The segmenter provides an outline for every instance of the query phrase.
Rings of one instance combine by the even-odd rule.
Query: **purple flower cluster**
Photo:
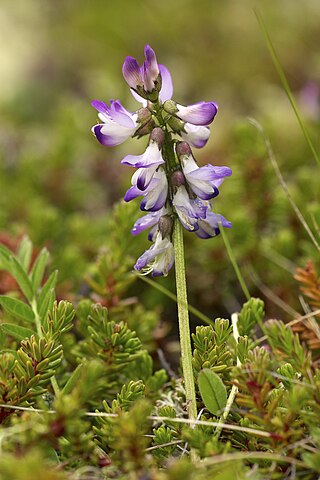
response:
[[[142,197],[140,209],[149,213],[136,221],[132,230],[133,236],[150,228],[148,239],[154,243],[137,261],[134,268],[143,273],[150,273],[154,276],[167,275],[174,262],[174,250],[172,242],[173,219],[178,218],[185,229],[204,239],[216,236],[220,233],[220,226],[230,228],[232,224],[222,216],[213,212],[210,200],[219,195],[219,188],[225,177],[230,176],[232,172],[229,167],[207,165],[199,167],[194,159],[190,145],[200,149],[207,143],[210,133],[209,125],[214,119],[218,109],[214,102],[201,102],[188,106],[182,106],[171,100],[173,93],[171,75],[166,67],[157,63],[156,55],[150,46],[145,46],[145,60],[141,66],[133,57],[126,57],[122,70],[124,78],[130,87],[134,98],[143,105],[140,109],[132,113],[125,109],[118,100],[110,102],[110,106],[98,100],[93,100],[92,105],[98,112],[98,116],[101,122],[91,129],[101,145],[115,146],[129,138],[149,135],[149,143],[144,153],[140,155],[128,155],[120,162],[136,169],[131,180],[131,185],[123,199],[128,202],[137,197]],[[183,141],[176,139],[177,134]]]

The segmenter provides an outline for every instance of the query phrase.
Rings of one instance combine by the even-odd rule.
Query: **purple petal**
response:
[[[141,70],[143,81],[144,86],[144,90],[148,92],[152,92],[153,91],[155,87],[154,80],[151,74],[151,69],[150,65],[148,61],[145,61],[142,66],[142,70]]]
[[[155,257],[163,252],[163,248],[155,248],[154,249],[155,245],[153,245],[139,257],[135,265],[134,264],[134,269],[138,271],[142,269],[155,258]]]
[[[216,114],[218,109],[217,105],[213,102],[200,102],[194,105],[186,106],[182,106],[177,104],[178,111],[176,115],[184,121],[196,125],[208,126],[213,120]]]
[[[205,219],[203,221],[202,219],[198,221],[199,228],[196,233],[199,237],[204,239],[207,238],[211,238],[218,235],[220,232],[219,226],[221,225],[225,228],[231,228],[232,226],[231,222],[227,221],[223,216],[219,214],[215,214],[212,212],[208,211]]]
[[[198,225],[197,222],[199,218],[204,218],[206,215],[206,211],[207,207],[203,205],[201,201],[196,201],[190,199],[186,190],[184,186],[180,186],[177,191],[173,198],[172,204],[173,204],[175,208],[180,220],[184,227],[189,231],[193,231],[198,229]]]
[[[220,229],[217,227],[213,229],[210,229],[210,233],[204,228],[202,228],[202,225],[198,223],[199,228],[195,232],[195,233],[199,238],[203,239],[207,239],[212,238],[220,234]]]
[[[136,126],[136,124],[131,117],[132,117],[133,114],[132,114],[125,109],[118,100],[114,101],[111,100],[110,105],[110,115],[112,119],[113,120],[120,125],[128,128],[132,128]]]
[[[190,176],[198,180],[209,181],[210,181],[222,178],[228,176],[232,175],[232,171],[229,167],[223,166],[213,166],[210,164],[208,164],[195,170],[189,173],[188,176]]]
[[[156,142],[151,142],[143,154],[137,156],[133,155],[127,155],[120,163],[125,164],[138,168],[147,168],[151,166],[158,165],[165,163],[162,157],[161,152],[157,146]]]
[[[140,209],[143,211],[147,211],[156,212],[162,209],[162,208],[165,204],[167,199],[167,190],[160,190],[157,195],[158,196],[154,195],[154,198],[150,200],[150,198],[151,192],[145,196],[140,205]]]
[[[98,124],[92,127],[92,131],[95,135],[97,139],[102,145],[109,146],[114,146],[118,145],[122,143],[126,140],[134,133],[134,129],[129,129],[123,126],[119,126],[110,120],[111,124]]]
[[[152,79],[155,80],[159,74],[159,69],[156,56],[154,50],[148,45],[146,45],[144,49],[145,58],[146,58],[148,65],[150,74]]]
[[[98,124],[94,126],[93,125],[92,130],[97,139],[102,145],[107,146],[115,146],[122,142],[119,142],[116,138],[111,135],[106,135],[101,132],[101,129],[105,126],[102,124]]]
[[[143,195],[143,192],[136,187],[137,186],[133,186],[129,189],[128,189],[124,197],[124,199],[127,203],[128,202],[138,197],[139,196]]]
[[[162,213],[161,211],[157,211],[157,212],[145,215],[137,220],[134,225],[131,231],[132,235],[136,235],[147,229],[152,227],[156,225],[157,224]]]
[[[162,103],[166,101],[171,99],[173,94],[173,85],[171,75],[168,69],[163,65],[159,64],[159,69],[161,76],[162,80],[162,84],[161,89],[159,93],[159,97]]]
[[[138,271],[144,269],[147,265],[148,269],[147,273],[153,271],[153,276],[157,276],[162,275],[166,276],[169,270],[172,266],[174,261],[174,250],[172,244],[168,238],[163,239],[159,231],[156,237],[155,242],[137,261],[134,267],[134,269]],[[151,266],[150,263],[154,260],[155,260]]]
[[[98,112],[103,114],[109,116],[110,110],[108,106],[103,102],[98,100],[93,100],[91,103],[91,104]]]
[[[210,136],[210,130],[208,126],[203,126],[193,125],[187,122],[184,127],[184,131],[181,131],[180,136],[181,134],[182,138],[192,145],[197,148],[203,148],[206,144]]]
[[[137,61],[133,57],[127,56],[125,60],[122,68],[122,72],[125,79],[128,84],[131,88],[138,88],[136,87],[143,84],[139,65]]]
[[[137,179],[137,186],[140,190],[144,191],[148,187],[149,187],[152,181],[157,165],[153,166],[148,167],[150,168],[141,168],[141,169],[140,173]]]
[[[217,187],[216,186],[207,184],[208,185],[202,186],[202,187],[194,183],[190,184],[191,188],[195,195],[197,195],[200,199],[205,200],[209,200],[214,198],[219,195],[219,191]]]

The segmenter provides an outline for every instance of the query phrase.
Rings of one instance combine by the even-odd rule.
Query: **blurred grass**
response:
[[[295,2],[288,0],[255,3],[211,0],[143,1],[70,0],[66,1],[2,0],[0,8],[0,190],[0,230],[14,236],[27,232],[38,247],[47,244],[53,253],[53,266],[59,268],[61,278],[72,291],[78,289],[97,254],[110,234],[108,228],[112,205],[121,199],[127,187],[132,170],[119,165],[119,160],[130,151],[142,152],[143,144],[133,140],[114,149],[106,149],[95,142],[89,130],[97,117],[89,104],[92,99],[119,98],[131,110],[136,106],[121,75],[123,58],[128,54],[142,60],[143,46],[149,42],[156,51],[159,61],[167,65],[174,79],[175,99],[181,103],[209,100],[217,101],[220,108],[207,148],[195,153],[200,163],[227,164],[233,169],[233,175],[223,186],[215,208],[233,222],[233,230],[226,232],[251,294],[261,294],[249,274],[251,265],[268,286],[285,301],[298,308],[298,290],[291,274],[277,262],[279,255],[294,265],[303,266],[307,259],[319,260],[311,243],[295,217],[269,162],[263,140],[249,123],[246,117],[254,117],[263,125],[271,141],[292,196],[310,224],[312,216],[320,224],[319,191],[319,174],[270,58],[252,8],[258,5],[315,146],[319,150],[320,103],[316,92],[308,102],[300,100],[310,82],[320,86],[319,20],[320,8],[318,0]],[[225,251],[222,237],[204,242],[186,234],[188,277],[191,303],[209,316],[235,310],[244,298]],[[141,253],[147,242],[144,236],[131,238],[130,249],[133,258]],[[160,294],[148,288],[144,294],[139,292],[149,304],[167,302]],[[270,301],[267,305],[269,315],[283,315]],[[172,276],[158,281],[173,291]]]

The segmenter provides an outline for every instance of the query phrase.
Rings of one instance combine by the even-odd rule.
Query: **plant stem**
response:
[[[178,315],[182,365],[186,396],[187,411],[189,420],[196,421],[197,417],[197,411],[195,391],[194,378],[192,364],[192,355],[190,333],[186,283],[183,237],[183,232],[181,223],[177,220],[175,220],[173,235],[173,240],[175,255],[175,262],[176,284],[177,295]]]

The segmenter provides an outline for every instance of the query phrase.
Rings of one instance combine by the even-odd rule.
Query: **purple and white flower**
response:
[[[142,176],[145,172],[149,172],[152,167],[145,169],[138,169],[132,177],[132,187],[125,193],[124,199],[127,203],[138,196],[142,196],[144,197],[140,205],[141,210],[146,211],[152,211],[152,212],[160,210],[166,203],[168,191],[168,183],[166,175],[164,171],[161,167],[156,171],[151,170],[152,177],[146,188],[139,188],[139,182]],[[147,183],[148,179],[146,179]]]
[[[220,226],[227,228],[231,228],[232,226],[231,222],[227,221],[222,215],[214,213],[208,209],[205,219],[199,219],[198,224],[199,229],[195,232],[198,237],[202,239],[206,239],[214,237],[220,234]]]
[[[213,198],[219,194],[218,188],[221,184],[226,176],[230,176],[232,172],[230,168],[223,166],[213,166],[209,164],[200,168],[195,161],[188,143],[184,142],[177,143],[176,151],[182,165],[183,172],[187,182],[195,194],[201,199],[206,200]]]
[[[191,124],[196,125],[207,126],[213,121],[216,114],[218,110],[218,106],[213,102],[201,102],[188,106],[176,105],[177,111],[176,115],[182,120]]]
[[[174,251],[173,244],[167,236],[163,239],[161,232],[159,231],[156,236],[154,244],[146,251],[139,257],[133,268],[137,271],[142,271],[143,274],[151,273],[153,277],[154,276],[167,276],[169,271],[174,263]]]
[[[168,213],[167,209],[164,207],[158,211],[149,213],[138,219],[135,223],[131,231],[132,235],[137,235],[141,233],[143,231],[150,228],[157,226],[158,223],[160,218]]]
[[[136,185],[139,190],[145,190],[149,185],[158,166],[165,163],[163,158],[161,149],[164,141],[164,134],[160,127],[154,128],[150,136],[150,142],[144,153],[140,155],[127,155],[120,163],[135,167],[139,169],[139,173],[136,172],[132,179],[132,185]]]
[[[186,189],[184,185],[180,185],[176,190],[176,192],[173,197],[172,203],[181,222],[184,227],[189,231],[194,231],[198,229],[198,220],[201,218],[205,218],[208,205],[197,198],[191,200]]]
[[[204,126],[194,125],[190,123],[185,123],[183,129],[180,133],[183,139],[192,145],[197,148],[201,148],[205,146],[210,136],[210,129],[208,126]]]
[[[183,106],[178,104],[171,100],[164,102],[164,109],[169,113],[176,116],[185,122],[190,123],[194,125],[206,126],[213,122],[218,110],[217,104],[213,102],[199,102],[195,104],[188,106]]]
[[[95,99],[91,104],[98,112],[98,117],[103,123],[92,126],[92,131],[101,144],[107,146],[115,146],[122,143],[135,133],[139,126],[137,121],[138,117],[136,113],[131,113],[122,106],[119,100],[114,101],[110,100],[110,107],[103,102]]]
[[[155,90],[160,90],[160,99],[163,101],[170,99],[172,96],[172,82],[170,72],[162,65],[158,65],[155,53],[151,47],[148,45],[144,48],[145,60],[143,64],[140,67],[137,60],[129,56],[125,60],[122,69],[123,75],[126,81],[133,91],[134,96],[143,103],[147,100],[143,100],[149,97],[147,95]]]

